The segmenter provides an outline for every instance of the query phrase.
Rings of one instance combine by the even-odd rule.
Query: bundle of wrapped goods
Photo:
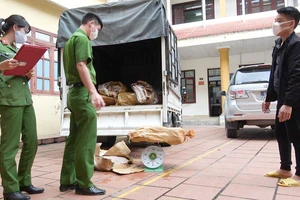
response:
[[[137,105],[138,103],[135,93],[129,92],[122,92],[118,94],[118,99],[117,97],[116,105],[124,106],[131,105]]]
[[[126,92],[127,90],[126,86],[122,83],[118,81],[110,81],[103,84],[99,84],[98,87],[98,91],[101,95],[102,96],[104,101],[106,104],[107,105],[115,105],[118,94],[122,92]]]
[[[101,95],[106,105],[106,106],[115,105],[116,104],[116,100],[112,97],[109,97],[105,95]]]
[[[130,132],[129,133],[129,138],[131,142],[141,142],[162,143],[167,143],[171,145],[175,145],[180,144],[184,142],[189,138],[193,138],[195,134],[193,130],[190,130],[185,133],[184,129],[180,128],[172,128],[164,127],[152,126],[150,127],[142,127]]]
[[[135,93],[137,98],[137,101],[141,104],[154,104],[158,103],[158,99],[157,95],[155,91],[151,85],[144,81],[137,81],[136,83],[132,83],[131,86],[131,87]]]

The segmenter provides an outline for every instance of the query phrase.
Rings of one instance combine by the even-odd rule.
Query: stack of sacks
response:
[[[131,84],[131,87],[134,92],[127,92],[127,90],[126,86],[122,83],[118,81],[116,82],[111,81],[106,83],[98,85],[98,90],[106,104],[107,105],[115,105],[124,106],[133,105],[144,104],[142,105],[154,104],[158,103],[158,99],[157,95],[155,91],[151,85],[144,81],[138,81],[134,83]]]

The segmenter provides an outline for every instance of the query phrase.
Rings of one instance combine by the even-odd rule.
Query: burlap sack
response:
[[[101,95],[106,105],[106,106],[115,105],[116,105],[116,101],[113,97],[109,97],[104,95]]]
[[[183,128],[178,128],[158,127],[152,126],[154,127],[147,127],[139,128],[129,133],[129,139],[133,142],[142,142],[163,143],[167,143],[171,145],[175,145],[180,144],[186,141],[188,137],[193,139],[194,135],[194,130],[189,130],[186,134]]]
[[[116,105],[124,106],[131,105],[135,105],[139,104],[136,97],[135,93],[127,92],[122,92],[120,93],[119,93],[117,98]]]
[[[102,95],[103,95],[115,98],[116,99],[118,94],[121,92],[126,92],[127,90],[126,86],[122,83],[118,81],[114,82],[115,81],[110,81],[103,84],[98,85],[98,92]]]
[[[135,93],[137,98],[137,101],[141,104],[154,104],[158,103],[158,99],[157,95],[155,91],[152,87],[151,85],[144,81],[137,81],[136,83],[132,83],[131,86],[131,87]]]

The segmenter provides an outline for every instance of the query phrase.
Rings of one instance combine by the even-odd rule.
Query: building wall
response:
[[[19,14],[26,18],[26,19],[30,24],[30,25],[53,33],[57,33],[58,24],[58,20],[60,15],[63,10],[63,8],[61,8],[45,0],[0,0],[0,17],[3,18],[7,18],[9,15],[14,14]]]
[[[214,2],[214,6],[215,12],[214,10],[215,14],[215,19],[221,18],[220,17],[220,12],[221,14],[220,7],[220,0],[215,0]]]
[[[181,63],[182,70],[195,70],[196,75],[195,79],[196,85],[196,103],[190,104],[183,104],[182,115],[185,116],[194,116],[209,115],[208,88],[208,80],[207,69],[220,68],[220,57],[211,57],[209,58],[205,58],[190,60],[182,60]],[[230,73],[234,73],[238,68],[240,64],[266,63],[271,63],[271,56],[272,50],[267,51],[251,53],[238,55],[233,55],[229,57]],[[199,78],[203,78],[204,82],[204,85],[198,85]]]
[[[236,16],[237,14],[237,6],[236,1],[226,1],[226,17]]]
[[[63,7],[67,9],[73,8],[86,6],[90,5],[94,5],[107,2],[114,2],[119,0],[48,0]]]
[[[61,109],[60,100],[59,96],[32,95],[34,96],[32,98],[34,103],[33,104],[35,109],[37,120],[37,126],[38,136],[47,135],[59,134],[60,129],[61,113]]]
[[[180,60],[181,64],[182,70],[195,70],[196,96],[196,103],[190,104],[183,104],[182,116],[194,116],[209,115],[208,79],[207,74],[207,69],[220,68],[220,57],[209,57],[189,60]],[[230,55],[229,58],[230,73],[234,73],[239,66],[239,65],[244,64],[267,63],[271,63],[271,57],[272,49],[261,52],[255,52],[251,53],[234,55]],[[237,12],[237,5],[236,0],[226,0],[226,20],[236,20]],[[221,15],[220,0],[215,0],[214,3],[215,20],[208,20],[205,22],[199,22],[199,24],[213,24],[217,21],[221,20]],[[254,17],[267,17],[276,15],[275,11],[266,12],[246,15],[245,17],[249,18]],[[298,6],[298,0],[287,0],[285,5],[291,5]],[[177,27],[193,27],[192,23],[188,24],[184,24],[174,25],[175,31]],[[179,41],[179,53],[181,46],[186,48],[187,45]],[[203,77],[204,85],[198,85],[199,79]],[[187,38],[186,42],[192,41],[191,46],[195,45],[197,39],[193,40],[188,40]],[[171,0],[172,4],[181,2],[179,0]],[[212,41],[216,39],[211,37]],[[205,42],[210,43],[211,41],[207,41]],[[244,16],[237,16],[242,18]],[[200,42],[201,38],[198,39]]]

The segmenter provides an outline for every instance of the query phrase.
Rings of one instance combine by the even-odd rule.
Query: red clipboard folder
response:
[[[32,69],[47,50],[47,49],[48,48],[34,45],[23,44],[14,57],[20,64],[20,65],[15,68],[11,70],[7,70],[2,74],[6,75],[21,76],[25,75],[28,71]]]

